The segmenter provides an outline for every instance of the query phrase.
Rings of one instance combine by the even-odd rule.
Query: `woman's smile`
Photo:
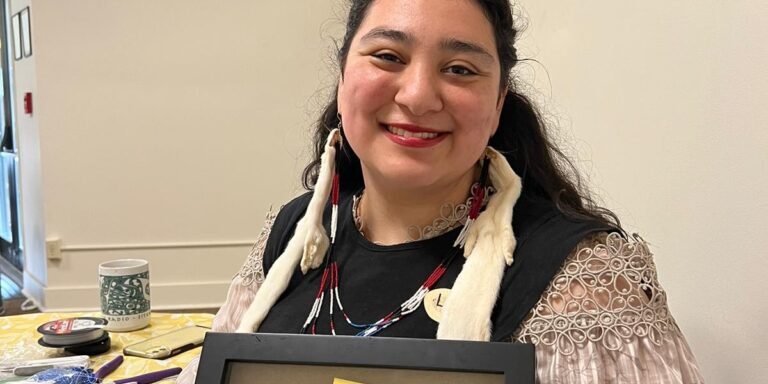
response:
[[[431,147],[441,142],[449,133],[445,132],[441,132],[411,124],[385,124],[383,126],[387,133],[387,137],[393,142],[406,147],[421,148]]]

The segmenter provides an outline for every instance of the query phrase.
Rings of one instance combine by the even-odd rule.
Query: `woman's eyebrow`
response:
[[[485,48],[478,44],[457,39],[452,38],[441,41],[441,47],[442,49],[460,53],[464,53],[477,54],[483,57],[488,60],[495,61],[495,57],[489,52]]]
[[[441,49],[461,53],[477,54],[488,60],[495,61],[495,57],[490,52],[480,45],[475,43],[453,38],[449,38],[442,41],[440,45]],[[411,34],[403,31],[385,27],[375,27],[361,37],[361,42],[366,42],[370,40],[380,39],[384,39],[409,45],[413,43],[415,39]]]
[[[389,28],[381,27],[377,27],[372,29],[368,32],[361,38],[361,42],[365,42],[369,40],[380,39],[385,39],[403,43],[409,44],[413,41],[413,37],[409,34],[405,32]]]

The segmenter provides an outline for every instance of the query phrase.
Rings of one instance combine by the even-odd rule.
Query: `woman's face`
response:
[[[473,166],[479,158],[497,126],[503,101],[500,90],[500,67],[492,27],[479,5],[472,0],[375,0],[351,43],[338,93],[339,110],[347,140],[361,160],[366,185],[373,182],[405,189],[449,186],[474,177]]]

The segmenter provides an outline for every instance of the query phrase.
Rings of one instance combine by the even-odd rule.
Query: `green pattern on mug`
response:
[[[148,271],[143,273],[121,276],[100,276],[100,283],[102,299],[101,302],[101,310],[104,315],[134,315],[150,311],[150,298],[149,275]]]

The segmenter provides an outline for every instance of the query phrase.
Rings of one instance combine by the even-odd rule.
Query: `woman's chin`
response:
[[[380,186],[385,189],[396,189],[401,191],[408,190],[422,190],[448,183],[447,178],[444,182],[435,170],[418,171],[410,169],[408,170],[402,170],[398,171],[394,170],[376,175],[375,180],[371,180],[375,185]],[[370,185],[368,179],[366,179],[366,185]]]
[[[428,192],[429,188],[444,188],[453,186],[461,181],[465,177],[471,177],[472,165],[470,164],[465,172],[456,172],[458,168],[464,168],[464,164],[457,164],[445,158],[439,158],[426,160],[405,158],[401,156],[382,157],[368,160],[380,160],[372,164],[363,162],[363,172],[366,186],[375,186],[380,189],[417,192],[421,191]]]

